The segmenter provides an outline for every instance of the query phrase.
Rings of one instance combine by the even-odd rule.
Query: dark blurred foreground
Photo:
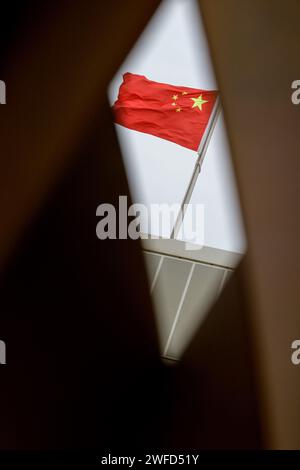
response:
[[[222,95],[246,225],[249,248],[247,255],[192,341],[178,366],[166,366],[160,360],[154,320],[139,242],[128,240],[99,241],[95,236],[96,208],[102,202],[117,203],[119,195],[130,194],[106,96],[107,85],[156,8],[158,1],[140,2],[136,0],[102,2],[91,0],[87,3],[78,1],[30,2],[2,5],[1,56],[0,78],[7,84],[7,105],[0,107],[0,206],[1,216],[0,249],[1,286],[0,301],[0,337],[7,343],[7,365],[0,367],[0,398],[1,402],[0,449],[141,449],[221,449],[300,448],[300,369],[290,363],[290,342],[300,337],[298,281],[300,277],[298,198],[300,109],[290,103],[290,85],[300,71],[298,16],[300,5],[298,1],[272,1],[204,0],[200,2]]]

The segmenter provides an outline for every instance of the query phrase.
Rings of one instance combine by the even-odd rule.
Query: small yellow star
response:
[[[181,108],[176,108],[176,112],[180,112],[181,110]]]
[[[187,95],[187,92],[183,91],[182,94],[183,95]]]
[[[203,100],[202,98],[202,94],[197,98],[192,98],[190,99],[194,101],[193,107],[192,105],[192,108],[197,107],[202,111],[202,106],[203,104],[208,102],[207,100]]]
[[[177,104],[174,102],[173,101],[172,106],[175,106]]]
[[[173,95],[172,99],[175,100],[177,100],[178,99],[178,95]]]

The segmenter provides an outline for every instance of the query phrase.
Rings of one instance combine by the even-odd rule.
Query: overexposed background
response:
[[[111,82],[108,92],[111,105],[117,99],[119,87],[122,82],[122,73],[129,72],[144,75],[151,80],[203,89],[217,89],[206,38],[197,4],[194,0],[164,0],[138,41]],[[143,203],[148,207],[154,203],[181,203],[192,173],[197,156],[195,152],[172,143],[146,134],[133,131],[117,125],[117,130],[121,145],[133,200],[137,203]],[[222,113],[216,125],[191,201],[192,204],[204,204],[204,245],[210,247],[241,253],[245,252],[246,244],[241,215],[224,122]],[[151,234],[169,237],[171,229],[159,234],[159,226],[152,225]],[[194,230],[187,217],[185,221],[185,234],[189,240],[189,229]],[[203,240],[199,234],[199,244]]]

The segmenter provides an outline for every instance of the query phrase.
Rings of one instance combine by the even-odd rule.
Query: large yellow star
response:
[[[202,94],[197,98],[192,98],[190,99],[194,101],[193,107],[192,105],[192,108],[197,107],[202,111],[202,105],[207,102],[208,102],[207,100],[203,100],[202,98]]]

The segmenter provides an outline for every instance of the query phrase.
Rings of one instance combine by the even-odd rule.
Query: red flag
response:
[[[128,128],[162,138],[196,151],[204,132],[217,97],[218,92],[171,85],[152,81],[143,76],[129,73],[124,73],[123,82],[120,87],[118,98],[113,107],[116,123]]]

